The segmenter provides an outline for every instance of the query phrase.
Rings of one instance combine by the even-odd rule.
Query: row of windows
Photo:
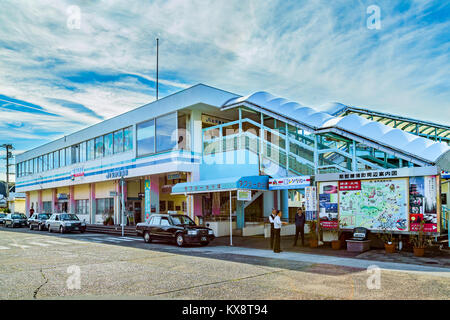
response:
[[[16,172],[17,177],[21,177],[41,172],[47,171],[74,164],[109,156],[133,149],[133,140],[132,127],[127,127],[84,142],[37,157],[33,159],[16,164]]]

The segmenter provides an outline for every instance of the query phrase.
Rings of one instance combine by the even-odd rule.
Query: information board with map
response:
[[[378,179],[374,180],[361,180],[360,184],[355,182],[350,186],[340,186],[339,195],[339,219],[340,227],[346,229],[352,229],[356,227],[364,227],[371,230],[379,230],[408,231],[408,223],[409,219],[408,208],[408,195],[409,187],[407,179]]]

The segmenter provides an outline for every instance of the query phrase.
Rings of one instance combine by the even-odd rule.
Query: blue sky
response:
[[[372,1],[361,0],[311,1],[290,0],[270,1],[215,0],[99,1],[92,0],[50,1],[3,0],[0,4],[0,123],[0,144],[13,143],[17,154],[154,100],[155,96],[155,38],[160,37],[160,98],[200,82],[244,95],[263,90],[314,107],[330,102],[338,102],[448,124],[450,111],[450,1]],[[381,13],[381,29],[367,29],[367,9],[370,5],[378,5]],[[80,29],[68,28],[73,4],[80,9]],[[4,164],[0,162],[0,179],[4,179]]]

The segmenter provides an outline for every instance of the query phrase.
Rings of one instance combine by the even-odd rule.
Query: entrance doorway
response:
[[[128,224],[131,225],[135,225],[140,222],[142,222],[142,218],[141,216],[142,212],[141,205],[141,201],[131,200],[133,201],[128,200],[128,207],[127,205],[128,211],[128,216],[130,217],[128,220]]]
[[[58,201],[57,204],[57,208],[56,208],[58,213],[63,213],[63,212],[67,213],[68,211],[68,201]]]

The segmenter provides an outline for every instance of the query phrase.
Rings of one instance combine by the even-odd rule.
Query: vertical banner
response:
[[[327,229],[333,229],[338,228],[338,182],[325,182],[319,184],[319,217],[322,228]]]
[[[305,204],[306,216],[305,214],[306,221],[313,221],[317,219],[317,187],[308,186],[306,187],[305,188]]]
[[[151,190],[150,185],[151,187],[150,180],[145,180],[145,219],[147,222],[150,217],[151,213]]]
[[[418,231],[420,226],[421,221],[424,221],[424,232],[438,232],[437,209],[437,181],[436,176],[427,176],[423,177],[411,177],[409,181],[410,215],[410,231]]]

